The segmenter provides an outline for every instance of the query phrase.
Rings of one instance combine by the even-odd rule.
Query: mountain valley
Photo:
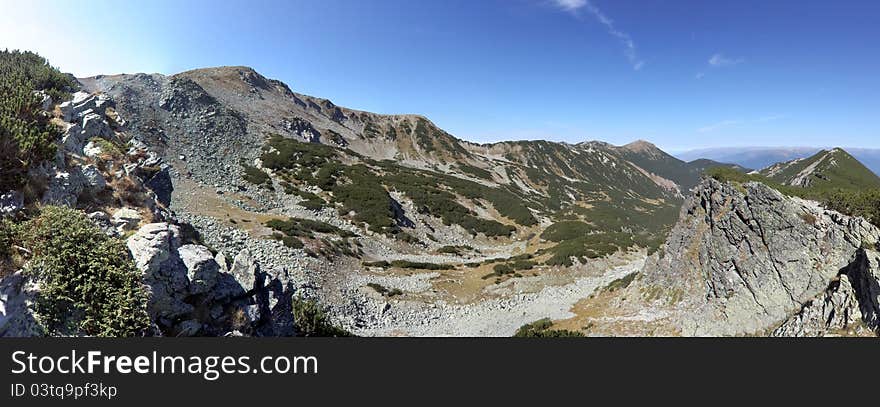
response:
[[[61,74],[36,55],[3,53],[4,72],[15,72],[22,109],[5,109],[3,127],[24,112],[30,116],[20,122],[41,124],[40,133],[3,131],[4,142],[20,151],[0,182],[0,306],[0,336],[60,335],[259,336],[371,336],[670,335],[702,336],[757,335],[806,336],[876,334],[880,300],[876,201],[870,194],[880,188],[880,178],[842,149],[822,150],[814,156],[752,169],[706,159],[678,160],[645,140],[617,146],[595,140],[576,144],[516,140],[482,145],[458,139],[419,114],[383,115],[341,107],[328,100],[302,94],[245,66],[204,68],[168,76],[159,74],[104,75],[74,79]],[[75,257],[88,265],[95,258],[114,258],[145,287],[124,299],[134,319],[119,327],[109,315],[82,317],[91,303],[67,298],[65,314],[52,294],[67,289],[71,270],[52,249],[52,230],[36,233],[47,225],[77,225],[71,236],[89,241]],[[46,141],[47,151],[24,155],[25,135]],[[107,323],[96,327],[83,322],[96,318]],[[97,256],[108,246],[115,254]]]

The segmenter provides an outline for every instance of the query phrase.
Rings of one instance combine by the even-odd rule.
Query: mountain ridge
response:
[[[760,170],[759,174],[784,185],[807,188],[829,189],[833,188],[842,189],[864,189],[880,187],[880,178],[842,148],[834,148],[829,150],[823,150],[810,157],[779,163]]]
[[[823,147],[725,147],[690,150],[673,154],[684,160],[693,160],[699,158],[707,158],[725,162],[735,163],[750,169],[762,169],[776,163],[788,161],[799,158],[806,158],[815,154],[823,149],[831,149],[830,145]],[[880,174],[880,149],[865,148],[841,146],[876,174]]]
[[[79,79],[82,90],[60,105],[44,102],[35,111],[58,126],[57,154],[36,165],[22,191],[12,191],[15,222],[46,222],[29,216],[68,219],[128,252],[121,257],[150,290],[146,308],[157,335],[302,335],[292,310],[301,298],[319,301],[332,322],[358,335],[512,335],[518,327],[543,318],[564,319],[571,312],[588,318],[566,328],[581,334],[788,335],[862,333],[877,326],[874,293],[877,228],[861,218],[850,217],[783,193],[837,183],[864,190],[865,168],[843,150],[825,151],[814,159],[783,163],[770,175],[746,174],[743,167],[702,159],[684,162],[642,139],[620,146],[596,140],[572,144],[538,140],[477,144],[458,139],[421,115],[384,115],[340,107],[329,100],[302,94],[245,66],[195,69],[170,76],[158,74],[105,75]],[[26,316],[29,276],[18,270],[6,279],[6,264],[23,267],[21,260],[2,258],[2,299]],[[9,233],[18,234],[21,226],[7,227],[7,194],[3,194],[0,254],[6,256]],[[1,327],[0,334],[33,332],[33,320]],[[330,336],[346,333],[328,325],[319,329]]]

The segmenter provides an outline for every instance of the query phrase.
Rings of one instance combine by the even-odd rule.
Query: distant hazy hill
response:
[[[699,159],[709,159],[717,161],[735,163],[748,168],[761,169],[776,163],[788,161],[799,158],[804,158],[814,154],[821,149],[817,147],[793,147],[789,148],[785,147],[723,147],[719,148],[697,149],[676,154],[677,157],[683,160],[688,161]]]
[[[818,147],[724,147],[720,148],[697,149],[675,154],[679,159],[687,161],[704,158],[722,162],[734,163],[748,168],[759,169],[765,168],[776,163],[784,162],[800,158],[807,158],[822,150]],[[880,172],[880,149],[846,148],[848,152],[876,174]]]
[[[675,182],[686,192],[699,183],[702,175],[706,169],[721,166],[730,167],[741,171],[746,169],[734,164],[726,164],[708,159],[702,159],[686,162],[663,151],[650,142],[640,140],[614,149],[630,162],[647,171]]]

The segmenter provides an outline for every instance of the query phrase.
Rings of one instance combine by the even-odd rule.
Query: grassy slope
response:
[[[807,170],[811,165],[817,164],[808,176],[810,188],[819,191],[838,189],[854,190],[880,187],[880,178],[848,153],[841,149],[834,149],[830,151],[821,151],[815,155],[803,160],[796,160],[781,164],[784,168],[772,175],[769,168],[761,171],[762,175],[777,183],[790,185],[795,178],[803,171]]]
[[[641,141],[640,148],[634,148],[630,145],[621,147],[616,150],[626,159],[636,165],[650,172],[675,182],[685,191],[698,184],[705,170],[715,167],[726,167],[737,168],[738,166],[720,163],[712,160],[703,159],[686,162],[674,157],[650,144]]]

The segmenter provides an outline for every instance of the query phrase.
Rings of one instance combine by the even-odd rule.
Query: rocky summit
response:
[[[787,196],[761,183],[754,182],[741,185],[710,179],[703,180],[683,207],[680,218],[662,249],[648,260],[643,270],[616,295],[591,298],[582,308],[600,308],[607,318],[593,329],[597,332],[657,333],[693,336],[773,335],[779,336],[870,335],[876,331],[880,281],[877,245],[880,230],[862,218],[848,216],[824,209],[814,202]]]
[[[595,141],[572,144],[536,140],[477,144],[458,139],[419,114],[383,115],[341,107],[328,100],[302,94],[247,67],[209,67],[168,76],[157,74],[110,75],[73,79],[55,70],[33,53],[4,52],[3,61],[17,77],[16,105],[0,112],[9,131],[0,195],[0,336],[338,336],[683,335],[692,336],[761,335],[789,336],[874,335],[878,330],[880,260],[873,174],[840,148],[806,162],[782,163],[759,172],[708,160],[680,161],[645,140],[621,146]]]

